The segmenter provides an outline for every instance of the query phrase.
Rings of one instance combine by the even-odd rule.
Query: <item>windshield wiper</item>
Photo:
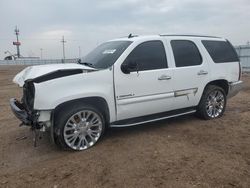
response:
[[[92,68],[95,68],[93,64],[88,62],[84,62],[78,61],[79,64],[85,65]]]
[[[92,63],[84,62],[82,63],[81,64],[94,68],[94,67]]]

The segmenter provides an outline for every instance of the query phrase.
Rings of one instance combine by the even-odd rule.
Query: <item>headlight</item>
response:
[[[28,110],[31,111],[33,110],[34,104],[35,88],[33,82],[26,82],[23,87],[23,103]]]

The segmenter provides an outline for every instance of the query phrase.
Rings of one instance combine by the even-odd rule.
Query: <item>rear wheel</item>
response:
[[[206,87],[200,102],[198,106],[197,113],[198,116],[204,119],[211,119],[218,118],[222,116],[225,110],[227,100],[226,97],[225,91],[220,87],[214,85],[210,85]]]
[[[105,123],[103,115],[99,111],[99,110],[92,106],[88,105],[74,105],[61,110],[56,114],[55,121],[55,134],[57,142],[56,142],[60,147],[75,150],[84,150],[89,148],[96,144],[96,142],[100,139],[103,134],[105,130]]]

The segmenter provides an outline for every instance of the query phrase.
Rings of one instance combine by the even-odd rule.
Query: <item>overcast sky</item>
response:
[[[4,52],[8,50],[13,53],[16,53],[16,48],[11,44],[15,40],[14,29],[16,24],[20,28],[21,54],[24,56],[39,56],[42,48],[44,58],[62,58],[62,44],[60,41],[64,34],[65,38],[66,58],[73,58],[79,56],[79,45],[81,49],[81,55],[84,55],[98,44],[110,39],[128,35],[129,33],[140,34],[138,35],[147,34],[174,33],[174,34],[187,33],[201,34],[221,36],[229,39],[234,45],[245,44],[250,38],[250,0],[146,0],[92,0],[88,1],[84,0],[0,0],[0,60],[5,56]]]

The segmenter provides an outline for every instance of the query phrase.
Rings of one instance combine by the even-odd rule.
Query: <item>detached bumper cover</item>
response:
[[[23,122],[23,124],[28,125],[32,125],[32,119],[33,119],[32,117],[21,103],[16,99],[12,98],[11,100],[10,98],[10,106],[13,113],[19,120]]]
[[[230,98],[234,96],[240,92],[241,89],[242,91],[243,87],[243,81],[239,81],[237,82],[229,83],[229,89],[228,96],[226,97]]]

